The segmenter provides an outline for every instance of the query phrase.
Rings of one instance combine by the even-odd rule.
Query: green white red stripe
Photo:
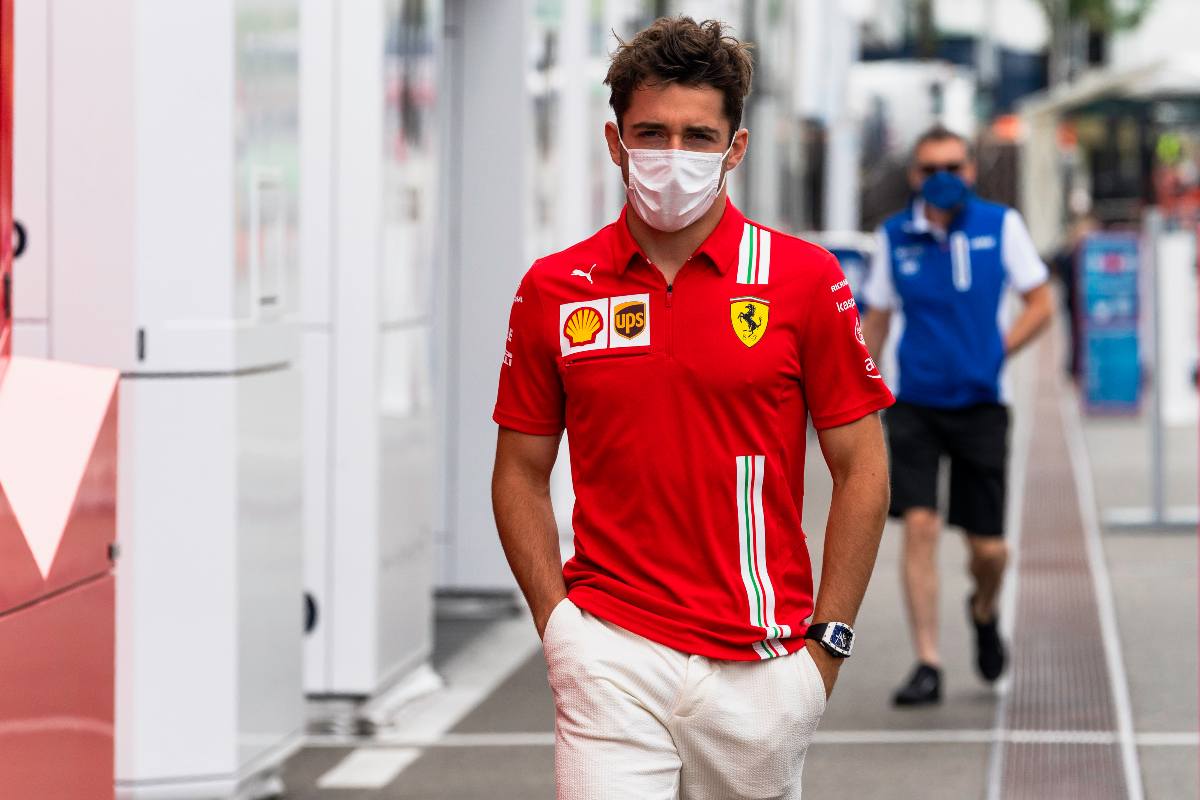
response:
[[[789,626],[778,624],[775,615],[775,595],[767,567],[766,544],[766,529],[762,501],[762,495],[765,466],[765,455],[748,455],[736,457],[736,485],[738,520],[738,544],[741,577],[746,591],[751,625],[762,629],[765,638],[753,644],[754,650],[762,660],[787,654],[780,639],[792,636]]]
[[[771,232],[746,222],[744,226],[739,249],[739,260],[737,278],[737,284],[768,284],[771,249]]]

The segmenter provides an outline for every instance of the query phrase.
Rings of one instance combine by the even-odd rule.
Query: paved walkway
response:
[[[876,570],[859,618],[857,655],[846,665],[807,761],[806,798],[986,798],[1163,798],[1198,797],[1196,536],[1143,532],[1104,533],[1098,526],[1095,501],[1130,493],[1119,463],[1122,437],[1097,436],[1115,423],[1080,423],[1072,395],[1055,374],[1053,345],[1020,358],[1015,418],[1011,525],[1019,552],[1003,621],[1013,637],[1013,674],[996,689],[981,682],[973,672],[965,610],[965,551],[956,534],[947,533],[940,555],[943,580],[940,600],[945,671],[944,701],[938,708],[898,710],[887,699],[912,664],[899,585],[899,530],[889,523]],[[441,669],[449,688],[415,703],[395,730],[370,740],[318,739],[290,760],[286,777],[291,798],[341,800],[533,800],[552,797],[553,710],[538,644],[529,623],[520,616],[496,621],[464,646]],[[831,483],[815,446],[809,460],[805,522],[817,563]]]

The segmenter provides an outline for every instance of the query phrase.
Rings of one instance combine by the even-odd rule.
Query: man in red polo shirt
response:
[[[725,174],[742,162],[749,137],[739,122],[752,71],[746,48],[713,22],[663,18],[617,49],[607,76],[616,122],[605,125],[610,154],[629,190],[621,218],[585,241],[534,263],[515,294],[494,419],[500,425],[492,497],[502,544],[542,638],[556,706],[556,772],[559,798],[799,798],[802,763],[843,657],[849,655],[855,619],[876,555],[888,502],[886,454],[877,412],[893,402],[864,344],[854,300],[834,257],[818,247],[746,220],[725,196]],[[814,604],[812,570],[801,520],[807,421],[810,416],[834,482],[819,593]],[[547,484],[564,427],[568,432],[575,494],[575,554],[563,567]]]

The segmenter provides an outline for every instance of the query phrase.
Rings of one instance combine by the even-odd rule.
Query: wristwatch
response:
[[[809,626],[804,636],[805,639],[817,640],[824,649],[836,658],[847,658],[851,655],[854,637],[854,632],[849,624],[834,621],[813,624]]]

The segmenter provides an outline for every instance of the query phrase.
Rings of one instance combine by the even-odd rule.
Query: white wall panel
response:
[[[332,536],[342,532],[329,568],[336,595],[327,613],[330,622],[333,683],[369,692],[373,687],[378,549],[379,430],[373,400],[378,394],[378,353],[381,196],[379,181],[382,165],[383,74],[380,41],[383,28],[383,9],[380,1],[338,5],[337,38],[338,65],[335,86],[335,112],[338,122],[335,156],[336,287],[334,291],[331,388],[333,412],[332,447]]]
[[[134,296],[130,288],[135,262],[135,183],[137,142],[134,134],[135,52],[134,6],[132,2],[97,3],[92,0],[55,0],[49,7],[51,91],[49,95],[50,137],[54,149],[50,162],[51,227],[50,316],[57,321],[50,336],[53,358],[130,370],[135,364],[136,343],[132,327]]]
[[[13,322],[13,354],[28,357],[46,359],[50,358],[49,329],[47,323],[39,320],[29,321],[18,318]]]
[[[234,383],[237,487],[236,498],[237,530],[236,597],[239,611],[236,656],[238,678],[237,765],[253,764],[283,744],[304,734],[304,707],[300,700],[303,667],[301,598],[302,594],[302,555],[299,543],[302,521],[301,375],[297,369],[282,369],[239,377]]]
[[[175,324],[227,323],[230,318],[234,277],[233,215],[230,198],[234,188],[234,33],[232,0],[211,0],[205,3],[136,2],[134,84],[137,137],[136,167],[126,179],[134,181],[136,201],[137,322],[148,327],[152,345],[161,328]],[[150,361],[157,364],[161,347],[154,346]]]
[[[316,607],[315,627],[304,637],[304,685],[307,692],[325,691],[330,681],[329,619],[327,613],[331,602],[329,570],[335,542],[330,522],[329,502],[331,481],[330,434],[330,390],[329,333],[325,330],[305,330],[302,334],[301,358],[303,423],[303,509],[304,552],[303,569],[305,591],[311,594]]]
[[[121,381],[119,415],[118,539],[123,551],[117,567],[117,780],[120,784],[168,781],[178,777],[225,776],[234,770],[231,732],[237,728],[237,600],[232,583],[237,560],[234,457],[236,428],[235,378],[198,381],[147,380]]]
[[[372,697],[428,659],[432,644],[432,500],[436,471],[432,361],[434,218],[437,208],[437,52],[441,30],[439,4],[374,0],[353,4],[306,0],[310,13],[303,37],[314,49],[303,54],[305,174],[317,176],[306,184],[301,238],[309,251],[304,258],[307,375],[305,385],[306,487],[322,497],[305,499],[306,587],[316,598],[319,619],[306,644],[305,688],[310,694]]]
[[[301,0],[301,24],[300,75],[302,98],[300,106],[300,158],[303,165],[300,207],[299,263],[301,269],[299,315],[300,323],[309,326],[329,324],[333,290],[331,276],[334,197],[333,177],[334,171],[333,152],[337,119],[334,113],[335,41],[335,9],[330,0]]]
[[[14,9],[14,71],[19,78],[14,85],[14,125],[13,189],[14,219],[24,227],[26,235],[24,253],[14,261],[13,284],[13,310],[16,324],[46,319],[48,312],[48,269],[50,226],[48,202],[49,68],[49,7],[46,2],[16,2]],[[23,354],[34,355],[29,349]],[[21,343],[14,339],[14,347]]]
[[[381,676],[395,677],[428,660],[432,650],[433,533],[431,500],[437,475],[432,467],[438,460],[432,426],[433,408],[429,374],[430,331],[423,326],[384,333],[381,344],[381,382],[380,409],[381,423],[379,565],[377,637],[380,642],[376,668]]]
[[[461,104],[461,114],[452,125],[450,148],[451,172],[449,237],[455,244],[447,268],[452,271],[447,318],[450,323],[448,450],[449,459],[444,561],[438,567],[442,586],[469,589],[513,589],[515,585],[497,537],[490,504],[490,476],[497,427],[491,420],[510,301],[528,264],[525,251],[527,166],[519,154],[529,149],[529,117],[513,111],[525,108],[525,43],[530,10],[529,0],[500,0],[485,4],[459,0],[448,5],[448,28],[456,32],[446,59],[453,62],[451,103]]]

